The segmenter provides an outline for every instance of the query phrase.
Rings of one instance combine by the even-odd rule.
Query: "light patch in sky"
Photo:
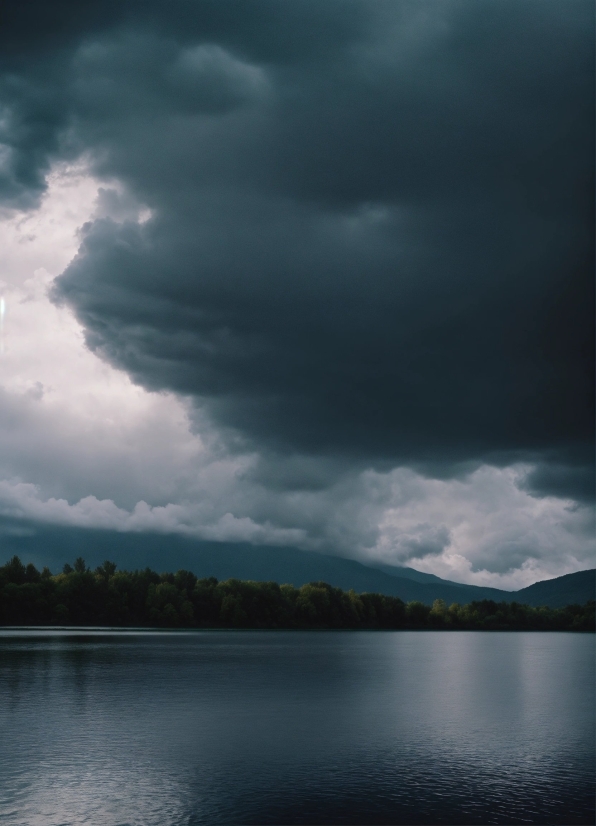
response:
[[[387,561],[400,561],[417,569],[460,582],[510,589],[523,587],[548,576],[557,576],[590,566],[593,560],[593,514],[591,508],[576,508],[574,501],[551,497],[535,498],[519,487],[532,466],[518,465],[504,468],[483,466],[463,479],[442,480],[422,478],[403,470],[393,472],[391,481],[393,505],[385,510],[380,520],[379,538],[374,550],[375,555],[387,555]]]
[[[82,329],[69,310],[52,305],[46,294],[52,282],[78,251],[77,229],[94,215],[105,215],[112,202],[115,220],[131,217],[132,208],[115,188],[104,189],[81,167],[60,166],[49,177],[49,188],[38,209],[25,214],[8,215],[0,224],[0,285],[5,299],[4,350],[0,363],[3,420],[3,475],[40,485],[42,494],[79,498],[81,484],[87,488],[83,493],[110,493],[111,497],[129,499],[137,482],[144,493],[158,499],[175,491],[175,478],[190,472],[186,464],[206,453],[201,438],[190,432],[185,403],[170,394],[149,393],[133,384],[126,374],[100,360],[86,348]],[[137,207],[133,217],[144,219],[147,213]]]
[[[5,299],[3,295],[0,298],[0,354],[4,354],[4,322],[6,306]]]

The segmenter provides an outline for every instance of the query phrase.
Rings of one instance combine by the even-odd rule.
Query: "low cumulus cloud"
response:
[[[215,468],[204,468],[202,495],[167,505],[153,505],[141,500],[130,509],[117,506],[113,500],[87,496],[72,502],[56,497],[45,498],[39,486],[15,481],[0,481],[0,515],[21,527],[38,523],[138,533],[180,534],[201,539],[290,546],[347,556],[367,562],[397,565],[414,563],[415,567],[459,581],[508,588],[522,587],[540,578],[558,575],[590,565],[593,555],[593,514],[559,498],[534,498],[517,488],[514,477],[526,469],[505,470],[485,467],[461,481],[430,480],[403,468],[383,475],[372,471],[345,479],[323,491],[274,493],[270,490],[245,484],[244,478],[222,478]]]
[[[120,528],[216,531],[218,537],[291,544],[366,558],[371,555],[464,578],[559,572],[586,564],[590,536],[585,526],[593,499],[593,6],[582,0],[566,5],[550,0],[466,2],[268,2],[88,2],[76,7],[64,0],[51,7],[8,3],[0,75],[2,163],[0,193],[5,208],[34,210],[57,163],[83,163],[100,196],[86,210],[76,255],[51,268],[53,313],[74,314],[89,351],[102,359],[110,376],[127,377],[151,399],[147,431],[96,425],[105,436],[105,472],[61,470],[63,490],[49,478],[50,456],[64,440],[56,418],[45,444],[28,453],[23,441],[7,464],[5,478],[42,486],[22,499],[69,518],[107,519]],[[169,415],[179,418],[177,459],[167,455]],[[36,430],[34,398],[5,401],[27,410],[27,429]],[[230,479],[206,492],[219,461]],[[99,437],[92,437],[88,455],[102,456]],[[48,392],[44,380],[18,392]],[[108,464],[123,468],[118,481]]]

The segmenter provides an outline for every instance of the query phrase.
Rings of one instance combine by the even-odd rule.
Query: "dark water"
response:
[[[594,824],[594,639],[592,635],[545,633],[351,632],[215,632],[191,633],[20,632],[0,631],[0,824],[35,826],[61,824],[172,826],[176,824],[440,824]]]

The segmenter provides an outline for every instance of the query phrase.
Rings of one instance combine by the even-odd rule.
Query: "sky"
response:
[[[22,2],[6,0],[0,30],[0,536],[68,527],[143,532],[301,548],[365,561],[404,565],[460,582],[513,589],[594,565],[594,11],[592,2],[548,0],[250,0],[129,0]]]

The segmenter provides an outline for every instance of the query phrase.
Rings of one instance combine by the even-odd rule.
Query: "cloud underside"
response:
[[[148,390],[171,391],[190,400],[197,431],[208,421],[229,453],[258,456],[246,478],[268,491],[327,491],[370,470],[389,477],[396,465],[441,484],[470,478],[482,466],[527,468],[514,479],[521,496],[590,503],[593,499],[594,345],[593,304],[593,4],[586,2],[488,0],[484,2],[276,2],[124,2],[81,3],[28,4],[7,3],[0,81],[2,149],[0,196],[9,208],[31,209],[44,191],[46,173],[55,161],[83,158],[94,175],[106,181],[96,216],[81,229],[79,253],[53,285],[52,300],[71,309],[83,327],[88,347]],[[405,560],[447,548],[451,534],[438,523],[391,541]]]

